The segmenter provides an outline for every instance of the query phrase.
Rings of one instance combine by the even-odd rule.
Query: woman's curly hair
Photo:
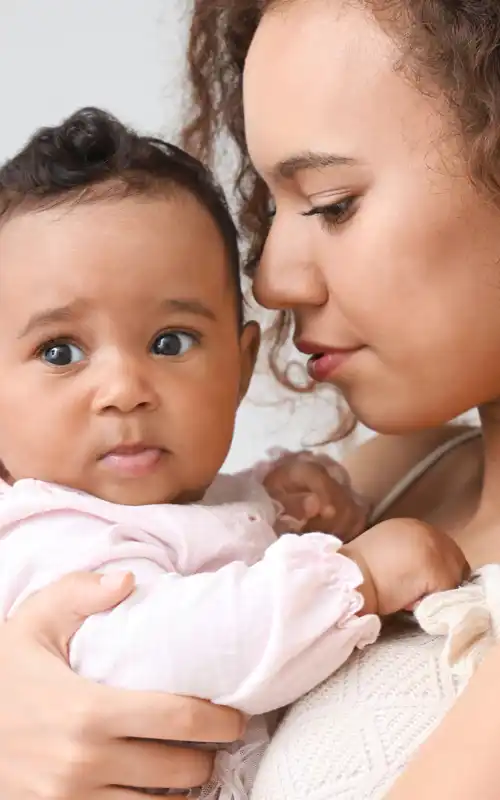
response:
[[[453,112],[461,134],[470,178],[478,188],[487,192],[492,200],[500,205],[500,0],[351,0],[366,7],[401,47],[401,58],[397,67],[407,73],[425,91],[443,92]],[[261,17],[270,7],[298,0],[194,0],[188,48],[188,72],[191,94],[191,112],[183,132],[183,145],[204,161],[212,164],[220,138],[229,137],[236,147],[238,160],[234,187],[238,207],[239,225],[248,247],[244,268],[247,275],[253,274],[269,229],[269,196],[266,186],[253,169],[246,148],[242,103],[243,70],[247,53]],[[289,332],[289,321],[281,314],[277,337],[269,361],[274,372],[279,378],[278,353]]]

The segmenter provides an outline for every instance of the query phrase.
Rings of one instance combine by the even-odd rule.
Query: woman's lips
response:
[[[311,378],[318,382],[323,382],[333,377],[336,372],[357,352],[364,348],[360,347],[348,348],[326,348],[318,343],[299,341],[296,344],[297,349],[303,353],[311,356],[307,365],[308,372]]]
[[[310,377],[317,382],[322,382],[326,381],[334,375],[340,368],[354,353],[358,352],[358,350],[339,350],[331,352],[312,355],[308,362],[307,367]]]

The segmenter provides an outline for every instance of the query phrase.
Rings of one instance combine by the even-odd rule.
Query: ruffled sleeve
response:
[[[470,583],[453,590],[432,595],[424,599],[415,610],[415,616],[422,629],[432,635],[444,637],[442,657],[445,666],[457,677],[469,679],[487,652],[500,639],[500,565],[493,564],[481,568]]]
[[[216,697],[216,702],[238,708],[250,714],[264,713],[290,704],[333,673],[346,661],[355,648],[363,648],[376,640],[380,631],[380,621],[376,615],[358,616],[363,606],[363,598],[358,589],[363,581],[362,573],[354,562],[338,552],[342,543],[333,536],[313,533],[301,536],[285,535],[269,548],[262,562],[254,569],[252,585],[246,585],[247,599],[240,597],[237,605],[233,599],[232,607],[241,609],[235,622],[243,634],[239,652],[246,653],[249,660],[238,682],[225,695]]]

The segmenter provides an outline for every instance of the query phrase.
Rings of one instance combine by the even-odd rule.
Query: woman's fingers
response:
[[[33,797],[90,798],[116,799],[136,798],[142,794],[122,787],[171,787],[179,791],[204,784],[212,774],[213,752],[168,746],[151,740],[226,742],[238,739],[243,731],[243,719],[237,712],[205,702],[163,694],[122,690],[90,683],[79,678],[63,664],[69,640],[87,615],[108,609],[126,597],[134,587],[133,578],[127,574],[104,580],[95,574],[74,574],[43,590],[26,601],[3,628],[3,644],[9,657],[0,664],[5,686],[0,734],[8,737],[4,764],[0,761],[0,783],[8,785],[8,772],[13,764],[17,778]]]
[[[96,800],[138,800],[141,798],[151,797],[152,795],[136,791],[117,787],[110,787],[110,788],[103,790],[101,794],[96,795]],[[178,794],[174,795],[170,794],[167,795],[168,800],[187,800],[190,796],[195,797],[195,795],[190,795],[185,793],[183,794]]]
[[[100,767],[94,770],[97,781],[103,785],[116,785],[141,788],[150,788],[169,787],[185,790],[207,783],[212,775],[215,752],[206,750],[170,745],[160,742],[140,740],[124,740],[114,742],[107,747],[106,760]]]
[[[26,600],[16,611],[14,616],[17,628],[42,643],[48,649],[66,659],[68,642],[88,616],[110,609],[126,598],[134,588],[134,577],[129,573],[116,573],[103,575],[96,573],[73,573],[46,587]]]
[[[220,706],[215,706],[207,701],[155,692],[136,692],[106,687],[98,687],[101,695],[100,706],[102,717],[106,722],[108,735],[115,738],[130,737],[192,742],[214,742],[227,743],[240,739],[245,729],[245,722],[243,716],[235,710]]]
[[[100,798],[104,800],[126,800],[148,795],[139,790],[143,788],[172,787],[180,798],[183,790],[206,783],[212,773],[213,752],[168,746],[152,740],[159,739],[193,741],[231,741],[240,737],[243,727],[242,717],[233,711],[204,702],[157,693],[130,692],[87,682],[71,672],[63,661],[66,656],[67,643],[87,615],[105,610],[124,599],[134,587],[133,578],[126,574],[102,581],[97,574],[74,574],[43,590],[26,601],[0,630],[0,698],[2,702],[0,741],[3,757],[0,761],[0,783],[9,796],[9,787],[16,787],[15,797]],[[123,787],[138,787],[139,792]]]

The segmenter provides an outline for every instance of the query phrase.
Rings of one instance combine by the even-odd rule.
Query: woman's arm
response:
[[[500,645],[497,645],[478,669],[465,690],[438,728],[428,739],[386,797],[386,800],[475,800],[498,800],[500,793]]]
[[[212,756],[206,752],[170,746],[156,740],[222,742],[238,739],[242,732],[242,718],[236,712],[201,701],[155,693],[128,692],[92,684],[72,673],[65,662],[69,640],[87,616],[111,608],[126,597],[134,586],[131,576],[109,577],[103,581],[96,575],[80,575],[67,577],[30,598],[0,630],[0,794],[7,800],[40,800],[51,797],[60,800],[133,800],[146,795],[120,787],[160,787],[191,788],[205,783],[212,772]],[[171,796],[171,800],[180,800],[180,796]]]

